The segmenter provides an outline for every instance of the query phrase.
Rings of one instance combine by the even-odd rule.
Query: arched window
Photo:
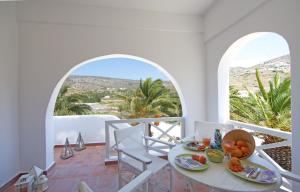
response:
[[[105,142],[105,128],[104,124],[106,120],[113,120],[127,118],[135,118],[176,117],[182,117],[185,113],[185,105],[181,91],[175,79],[165,70],[161,66],[143,58],[133,56],[114,54],[92,59],[79,64],[70,70],[57,84],[53,92],[49,102],[46,117],[46,151],[47,167],[53,162],[53,146],[63,144],[67,136],[72,144],[75,142],[80,131],[86,143],[98,143]],[[176,134],[181,134],[180,129],[168,134],[174,134],[174,138],[178,138]],[[99,122],[104,125],[99,127]],[[153,131],[154,136],[156,131]]]
[[[274,129],[291,132],[291,95],[290,60],[290,56],[288,44],[284,38],[276,33],[264,32],[259,32],[247,35],[239,39],[230,46],[223,56],[219,68],[219,116],[223,121],[232,120]],[[272,156],[273,151],[265,151],[285,169],[291,170],[291,166],[290,147],[279,149],[282,153],[286,151],[287,160],[281,162],[279,158]],[[282,141],[282,138],[275,137],[265,134],[257,133],[261,143],[266,144]]]

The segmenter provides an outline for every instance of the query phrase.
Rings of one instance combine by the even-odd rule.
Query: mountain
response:
[[[282,80],[283,79],[290,76],[290,55],[283,55],[285,56],[278,57],[264,62],[253,66],[248,68],[240,67],[231,67],[230,70],[230,85],[235,87],[239,90],[246,90],[245,87],[254,92],[258,90],[258,88],[255,74],[255,70],[258,68],[261,74],[261,78],[263,83],[265,87],[269,87],[268,85],[268,81],[272,79],[276,73],[280,73],[279,74]]]
[[[112,92],[117,91],[131,90],[136,89],[139,85],[140,81],[138,80],[122,79],[106,77],[94,76],[72,76],[72,75],[68,77],[64,83],[65,85],[69,85],[70,87],[70,91],[73,92],[97,91],[101,92],[106,91]],[[172,91],[176,91],[173,85],[170,81],[164,81],[164,85]]]

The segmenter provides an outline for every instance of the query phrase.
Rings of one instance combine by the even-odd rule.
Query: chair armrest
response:
[[[93,190],[85,183],[87,182],[81,181],[79,185],[78,186],[78,192],[93,192]]]
[[[143,184],[151,177],[152,173],[151,171],[147,170],[143,172],[131,181],[126,185],[119,190],[118,192],[130,192],[135,190],[140,186]]]
[[[282,176],[293,181],[299,182],[300,184],[300,176],[290,172],[286,171],[280,171],[281,176]]]
[[[136,153],[132,151],[127,150],[125,149],[115,148],[117,151],[123,153],[128,156],[136,160],[146,164],[150,164],[152,161],[152,160],[145,157],[138,153]]]
[[[147,136],[143,137],[147,140],[149,140],[163,144],[167,145],[171,148],[176,146],[176,144],[170,142],[162,141],[158,139]]]

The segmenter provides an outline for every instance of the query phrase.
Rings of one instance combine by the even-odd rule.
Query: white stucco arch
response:
[[[229,120],[230,119],[229,86],[229,71],[230,63],[231,63],[234,56],[237,55],[239,50],[250,42],[258,37],[267,33],[275,34],[276,35],[282,38],[286,43],[289,47],[287,40],[281,35],[277,33],[273,32],[254,32],[245,35],[239,38],[230,45],[221,58],[220,61],[218,68],[218,118],[219,122],[225,122]]]
[[[182,107],[182,110],[183,116],[187,116],[187,110],[186,105],[181,88],[173,76],[157,63],[151,61],[141,57],[131,55],[121,54],[111,54],[109,55],[108,55],[97,57],[84,61],[79,64],[76,65],[69,70],[58,82],[54,88],[51,95],[49,103],[47,107],[46,115],[45,119],[46,147],[45,151],[46,153],[46,163],[47,167],[50,167],[54,162],[54,155],[53,151],[54,143],[54,135],[53,118],[55,103],[59,92],[63,84],[66,79],[72,72],[78,68],[91,62],[105,59],[118,58],[126,58],[141,61],[150,65],[158,69],[171,81],[175,88],[179,96]]]

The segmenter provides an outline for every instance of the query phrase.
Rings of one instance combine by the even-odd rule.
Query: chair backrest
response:
[[[118,192],[132,192],[136,191],[141,187],[142,187],[143,184],[147,183],[152,174],[152,172],[148,170],[147,170],[143,172],[142,173],[132,180],[127,184],[121,188]],[[145,191],[148,189],[143,188],[142,192],[143,191]]]
[[[144,145],[144,141],[145,125],[146,124],[142,123],[138,125],[132,127],[119,129],[114,131],[115,140],[116,142],[116,146],[121,149],[124,148],[131,150],[144,149],[145,149]]]
[[[200,136],[203,132],[204,131],[207,135],[207,131],[209,135],[213,135],[215,130],[218,129],[220,129],[221,133],[225,134],[234,128],[235,127],[231,124],[224,124],[215,122],[199,121],[195,121],[195,126],[196,128],[196,123],[200,130]]]

